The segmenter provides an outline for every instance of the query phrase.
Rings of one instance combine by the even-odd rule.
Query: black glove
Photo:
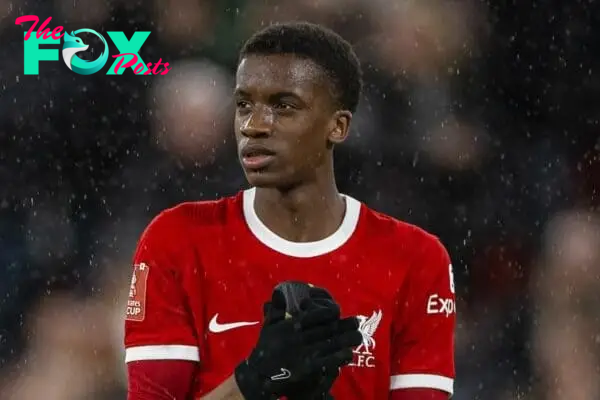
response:
[[[287,312],[292,315],[296,315],[303,311],[304,301],[308,296],[312,301],[308,307],[330,307],[339,309],[339,305],[336,303],[331,295],[326,289],[298,282],[287,282],[279,285],[286,296],[288,308]],[[348,349],[349,355],[346,362],[338,367],[327,370],[318,371],[312,378],[300,387],[296,389],[288,396],[288,400],[334,400],[333,396],[329,393],[335,381],[339,377],[341,367],[351,362],[352,358],[351,349]]]
[[[297,316],[286,318],[286,301],[282,291],[274,290],[270,304],[266,306],[267,315],[256,346],[248,358],[236,367],[234,375],[241,392],[246,400],[256,400],[271,399],[292,394],[294,389],[314,378],[319,373],[333,371],[350,362],[352,355],[351,348],[361,343],[361,336],[357,329],[358,323],[355,318],[340,320],[339,307],[326,306],[307,298],[302,305],[302,310]]]

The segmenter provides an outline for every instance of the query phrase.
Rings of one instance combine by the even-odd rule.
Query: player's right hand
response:
[[[270,303],[267,304],[264,324],[255,347],[248,358],[236,367],[235,378],[242,395],[248,400],[272,399],[283,396],[294,395],[303,385],[314,384],[315,376],[336,376],[340,367],[352,361],[352,348],[360,344],[362,337],[358,329],[358,322],[356,318],[340,319],[340,308],[331,298],[327,299],[317,296],[313,298],[309,297],[301,301],[299,312],[291,317],[287,311],[286,299],[282,291],[275,290]]]

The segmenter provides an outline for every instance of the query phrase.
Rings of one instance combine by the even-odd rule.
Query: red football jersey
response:
[[[185,203],[162,213],[153,220],[142,236],[135,255],[125,330],[126,361],[175,359],[199,361],[194,394],[197,398],[210,392],[232,374],[236,365],[249,355],[257,340],[262,319],[263,303],[269,300],[274,286],[285,280],[301,280],[326,288],[340,305],[344,316],[359,316],[363,343],[354,350],[354,360],[350,366],[344,367],[332,390],[334,397],[344,399],[388,399],[390,391],[406,388],[432,388],[452,393],[454,377],[455,300],[452,267],[447,252],[437,238],[414,226],[376,212],[346,195],[346,212],[342,224],[334,234],[320,241],[308,243],[290,242],[276,235],[261,222],[254,210],[254,188],[232,197],[210,202]]]

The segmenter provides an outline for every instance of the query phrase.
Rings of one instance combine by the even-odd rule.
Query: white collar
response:
[[[358,223],[361,207],[361,203],[355,199],[346,195],[342,195],[346,203],[346,208],[344,218],[338,229],[331,235],[323,239],[312,242],[293,242],[279,236],[269,229],[259,218],[254,209],[254,204],[256,188],[251,188],[243,192],[243,213],[248,227],[255,237],[266,246],[278,252],[292,257],[305,258],[320,256],[333,251],[337,249],[347,242],[354,232]]]

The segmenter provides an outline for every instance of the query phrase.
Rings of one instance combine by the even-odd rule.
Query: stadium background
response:
[[[354,44],[365,68],[365,93],[348,143],[336,151],[339,188],[379,210],[420,225],[440,236],[453,257],[459,298],[456,399],[599,399],[600,321],[594,307],[600,303],[600,234],[598,209],[600,180],[599,87],[599,3],[591,1],[484,2],[472,0],[332,0],[246,1],[242,0],[54,1],[0,0],[0,399],[93,400],[125,398],[121,328],[132,253],[141,230],[158,211],[185,200],[209,199],[234,193],[245,184],[233,147],[230,94],[237,49],[250,32],[272,21],[304,19],[332,26]],[[49,26],[63,25],[68,29],[153,31],[140,53],[146,62],[168,61],[173,68],[166,76],[138,77],[128,71],[122,76],[76,76],[60,62],[42,62],[39,76],[23,76],[23,27],[14,25],[15,17],[28,14],[54,18]]]

